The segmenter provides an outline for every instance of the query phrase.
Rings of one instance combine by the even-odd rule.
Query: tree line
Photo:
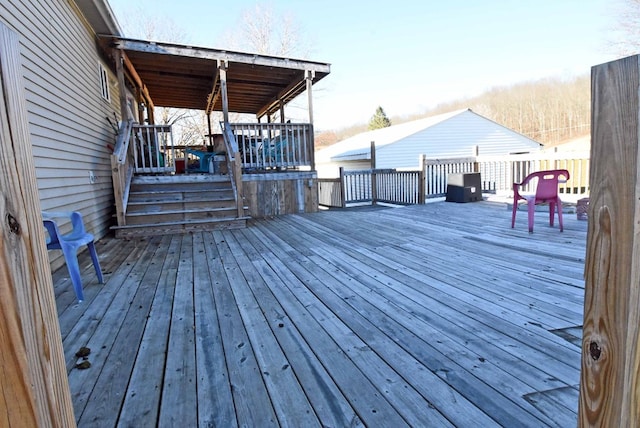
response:
[[[588,134],[590,130],[590,78],[586,75],[568,79],[550,78],[514,84],[510,86],[493,88],[475,97],[456,100],[442,104],[421,113],[403,117],[391,117],[391,123],[397,124],[430,116],[468,108],[477,113],[546,145],[560,143],[567,140]],[[339,130],[322,133],[315,138],[321,146],[326,146],[367,130],[367,124],[358,124]]]

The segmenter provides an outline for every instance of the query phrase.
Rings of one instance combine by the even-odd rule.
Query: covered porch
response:
[[[128,209],[136,176],[147,174],[166,177],[156,179],[166,188],[172,183],[185,187],[189,180],[172,180],[183,173],[220,175],[227,179],[229,192],[233,192],[235,204],[225,208],[236,213],[215,223],[201,221],[207,207],[207,203],[201,203],[200,212],[193,215],[188,210],[171,216],[182,218],[180,224],[159,221],[157,203],[146,224],[150,230],[159,224],[165,230],[180,231],[197,229],[210,230],[221,224],[250,217],[278,215],[290,212],[312,212],[317,210],[317,178],[314,159],[313,103],[312,85],[330,73],[330,64],[312,61],[107,36],[100,36],[99,41],[105,56],[114,63],[120,91],[121,124],[112,159],[113,182],[118,223],[116,233],[127,233],[133,223]],[[175,147],[170,125],[158,123],[156,107],[202,110],[206,116],[208,131],[199,138],[203,145]],[[293,120],[286,110],[289,103],[306,93],[306,120]],[[155,201],[147,199],[134,201],[136,206]],[[220,119],[212,119],[213,112],[220,113]],[[134,234],[142,234],[141,227],[136,226]],[[275,207],[265,213],[265,205]],[[135,224],[140,225],[143,221],[136,219]]]
[[[64,269],[54,272],[55,293],[75,414],[79,426],[204,426],[576,426],[577,420],[584,285],[583,277],[587,223],[567,214],[564,233],[548,226],[547,216],[537,215],[534,235],[527,232],[525,215],[510,229],[510,213],[503,204],[484,202],[458,204],[444,202],[398,208],[374,208],[338,210],[252,221],[252,227],[127,241],[104,239],[97,245],[107,283],[97,284],[88,261],[84,263],[85,302],[77,304]],[[89,369],[74,368],[84,360],[74,356],[80,347],[90,347]]]

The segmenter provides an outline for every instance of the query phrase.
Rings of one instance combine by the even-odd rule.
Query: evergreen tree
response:
[[[372,117],[370,121],[368,126],[369,130],[373,130],[387,127],[391,126],[391,122],[381,106],[378,106],[375,113]]]

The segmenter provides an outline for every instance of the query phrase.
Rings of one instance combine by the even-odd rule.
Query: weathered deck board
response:
[[[171,311],[173,304],[181,240],[174,236],[168,244],[164,243],[166,250],[166,257],[161,265],[154,265],[160,271],[160,275],[152,306],[147,321],[127,390],[123,397],[124,401],[118,422],[120,426],[129,427],[134,427],[143,420],[155,423],[159,410],[167,348],[168,335],[171,319],[167,316]]]
[[[129,241],[104,240],[98,248],[107,284],[98,285],[87,263],[82,264],[87,301],[76,304],[64,268],[54,273],[62,333],[77,421],[86,426],[404,426],[575,426],[581,350],[564,332],[579,335],[582,316],[584,250],[587,224],[565,216],[565,233],[549,227],[545,215],[540,215],[532,235],[521,223],[510,229],[510,212],[503,207],[486,203],[462,204],[440,203],[394,209],[342,210],[256,221],[245,230],[203,232]],[[91,347],[91,369],[75,370],[75,351],[81,346]]]
[[[399,303],[404,301],[403,296],[386,294],[386,290],[400,290],[404,285],[378,271],[373,271],[367,266],[358,268],[358,263],[346,253],[336,253],[335,248],[330,252],[324,252],[325,262],[314,256],[310,258],[319,266],[325,265],[328,273],[332,266],[338,266],[343,273],[337,275],[336,280],[345,274],[352,280],[342,291],[335,289],[343,301],[353,302],[356,298],[354,292],[365,298],[375,293],[380,293],[382,299],[374,305],[385,313],[376,317],[374,311],[364,314],[367,318],[375,320],[372,326],[359,332],[361,336],[383,324],[403,317],[403,309],[412,314],[423,314],[424,309],[416,302],[427,296],[416,290],[411,296],[414,300],[409,303],[401,303],[392,307],[387,302]],[[466,396],[475,401],[477,406],[492,414],[502,426],[511,426],[529,418],[526,414],[519,413],[521,409],[501,403],[504,398],[481,382],[474,382],[464,369],[461,370],[455,362],[446,362],[433,358],[434,350],[426,352],[422,349],[430,344],[418,336],[412,339],[396,338],[400,332],[391,330],[387,333],[416,353],[424,360],[425,355],[431,356],[432,360],[429,366],[433,371],[445,373],[449,381],[456,383],[459,390],[465,390]],[[334,308],[334,313],[350,313],[361,310],[363,303],[357,303],[350,312]],[[384,354],[390,347],[389,342],[379,346],[378,351]],[[387,354],[386,361],[404,361],[396,356]],[[369,346],[383,335],[378,334],[366,341]],[[429,385],[429,389],[433,390],[433,380],[416,383]],[[321,242],[315,242],[315,252],[322,252],[319,248]],[[516,378],[510,378],[511,384],[518,384]],[[352,328],[357,329],[357,321],[352,321]],[[413,321],[413,327],[419,326],[419,322]],[[325,280],[323,288],[330,287]],[[384,333],[386,328],[379,327]],[[414,304],[408,308],[402,306]],[[471,421],[466,421],[463,425],[467,425]],[[320,294],[322,289],[315,292]],[[402,367],[395,367],[397,371]],[[474,419],[478,422],[477,415]],[[527,407],[527,403],[521,403]]]
[[[317,323],[319,328],[315,332],[323,331],[330,335],[339,347],[356,365],[366,378],[354,385],[361,391],[365,391],[372,387],[370,394],[374,396],[384,396],[399,412],[406,421],[414,425],[442,426],[447,423],[442,417],[431,409],[425,407],[424,399],[407,383],[382,360],[375,356],[363,339],[354,336],[343,317],[348,311],[343,308],[344,303],[327,288],[327,273],[323,271],[319,274],[309,271],[302,271],[293,266],[297,278],[289,278],[282,263],[273,263],[272,267],[280,276],[287,279],[287,286],[298,285],[293,292],[298,300],[315,302],[306,305],[310,315]],[[385,417],[383,421],[370,419],[367,415],[363,417],[365,424],[390,423],[391,410],[384,410],[385,405],[381,406],[380,402],[371,402],[371,413]],[[334,364],[325,366],[334,379],[340,374],[333,372]],[[356,323],[367,325],[368,323],[353,313]],[[328,295],[320,297],[317,290],[328,291]],[[280,259],[275,255],[274,260],[287,260],[286,255]],[[336,352],[332,345],[327,351]],[[327,309],[316,303],[318,299]],[[369,324],[369,328],[376,328]],[[353,356],[360,355],[359,359]]]

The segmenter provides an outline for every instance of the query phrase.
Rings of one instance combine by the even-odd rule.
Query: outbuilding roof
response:
[[[513,142],[511,150],[520,150],[524,149],[535,150],[540,148],[540,143],[480,115],[467,108],[371,131],[365,132],[344,140],[324,149],[319,151],[316,155],[316,162],[370,160],[371,141],[375,142],[376,152],[380,153],[397,143],[411,140],[412,144],[417,144],[422,146],[428,156],[455,156],[462,146],[476,145],[480,142],[500,141],[502,147],[509,147],[508,140]],[[437,126],[446,123],[452,126]],[[465,155],[472,155],[468,150]],[[484,126],[477,126],[480,122]]]

